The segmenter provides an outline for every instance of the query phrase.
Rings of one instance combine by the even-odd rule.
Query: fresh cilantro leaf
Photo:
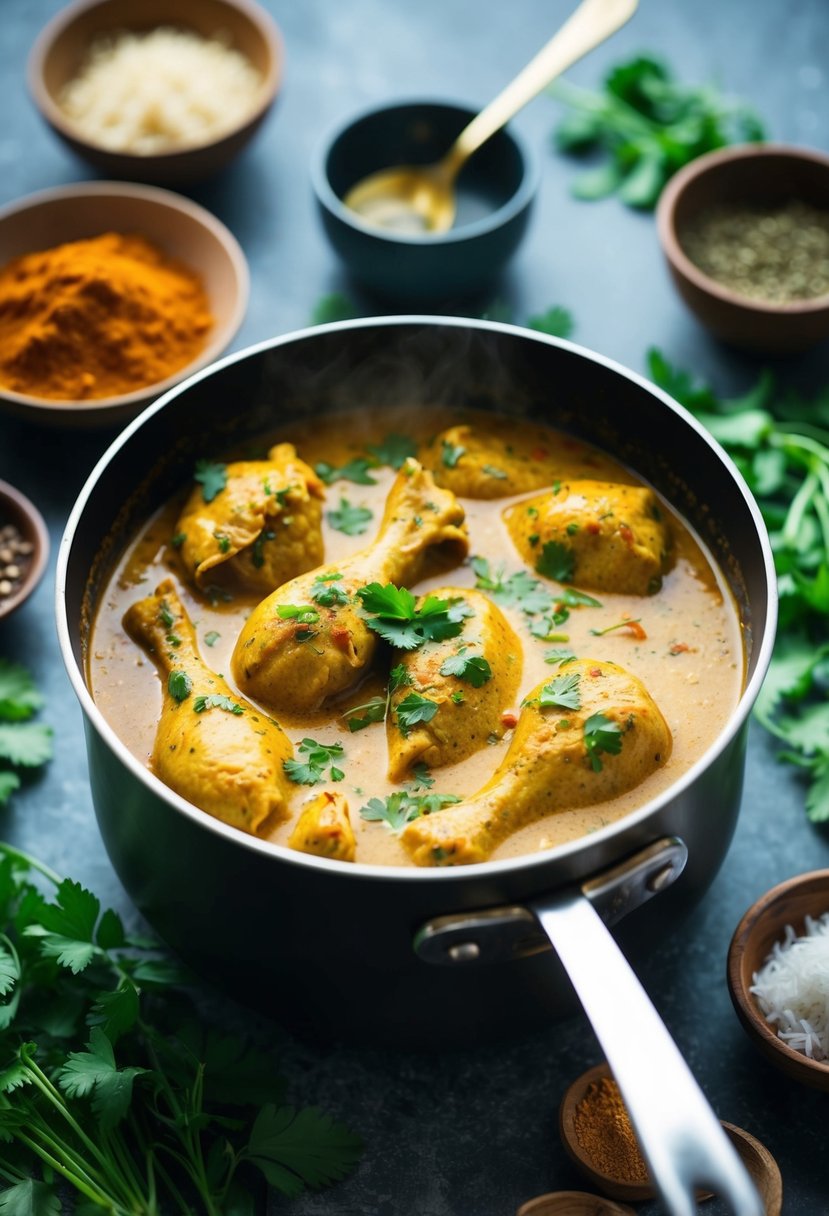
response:
[[[342,1124],[334,1122],[330,1117],[313,1108],[297,1111],[290,1107],[278,1107],[268,1104],[259,1111],[243,1156],[261,1171],[268,1183],[290,1198],[299,1195],[306,1187],[319,1188],[344,1177],[353,1170],[362,1152],[362,1142]]]
[[[13,772],[0,770],[0,806],[4,805],[14,791],[20,788],[21,782],[19,776]]]
[[[352,319],[359,315],[354,304],[344,293],[329,293],[319,299],[312,310],[311,319],[311,325],[320,325],[338,321]]]
[[[326,517],[330,526],[334,529],[349,536],[355,536],[365,534],[373,518],[373,512],[368,508],[350,504],[346,498],[340,497],[339,508],[326,511]]]
[[[574,651],[566,648],[554,648],[545,652],[544,659],[545,663],[562,665],[572,661],[575,657]]]
[[[466,450],[463,446],[453,444],[449,441],[444,439],[442,445],[441,459],[444,466],[448,468],[452,468],[456,467],[461,457],[465,454]]]
[[[345,753],[343,745],[337,742],[330,744],[321,743],[309,738],[304,738],[298,746],[298,751],[307,757],[307,762],[289,760],[283,761],[283,770],[294,783],[312,785],[325,780],[325,769],[329,767],[329,778],[334,781],[342,780],[343,774],[341,770],[333,766],[333,761],[342,759]]]
[[[204,636],[205,644],[210,647],[213,647],[220,638],[220,633],[214,630],[210,630]]]
[[[488,476],[498,480],[506,480],[508,475],[503,469],[489,464],[482,465],[482,472]]]
[[[102,992],[98,996],[89,1013],[87,1019],[90,1026],[99,1026],[110,1042],[114,1044],[124,1034],[133,1029],[138,1019],[140,1006],[138,989],[132,979],[124,977],[115,990]]]
[[[539,574],[562,583],[571,581],[575,570],[575,557],[573,551],[558,541],[549,541],[544,543],[541,554],[537,560],[535,568]]]
[[[602,607],[602,602],[591,596],[585,593],[569,587],[563,587],[556,593],[555,597],[556,603],[568,607],[577,607],[581,606],[594,607]]]
[[[530,317],[527,322],[528,328],[553,336],[566,339],[570,337],[574,329],[574,322],[572,314],[565,308],[558,306],[550,307],[545,313]]]
[[[397,664],[391,670],[389,674],[389,692],[392,693],[403,687],[409,686],[413,683],[412,678],[406,668],[403,664]]]
[[[388,710],[388,697],[376,696],[365,703],[351,708],[344,714],[349,730],[353,733],[363,729],[375,723],[384,721]]]
[[[320,619],[320,613],[311,605],[281,604],[277,606],[277,614],[279,618],[284,619],[296,620],[299,624],[312,624],[317,623]]]
[[[417,693],[411,692],[396,707],[395,714],[399,730],[404,736],[408,735],[413,727],[419,723],[427,723],[435,716],[439,708],[438,703]]]
[[[559,676],[542,686],[538,704],[540,708],[559,707],[578,710],[581,706],[580,682],[582,677],[577,673],[572,673]]]
[[[227,482],[227,468],[225,464],[201,459],[196,462],[194,480],[202,485],[202,496],[205,503],[210,503],[225,489]]]
[[[28,719],[43,706],[43,698],[35,685],[31,675],[25,667],[0,658],[0,720],[10,722]]]
[[[385,465],[397,470],[401,468],[406,460],[417,455],[417,445],[411,437],[390,432],[378,445],[368,445],[367,449],[372,455],[378,465]]]
[[[430,774],[426,764],[421,762],[413,766],[411,779],[405,783],[406,789],[411,793],[416,793],[421,790],[430,789],[434,786],[435,780]]]
[[[190,694],[192,690],[192,680],[186,672],[178,670],[174,670],[169,673],[167,685],[170,694],[174,700],[180,703],[186,699]]]
[[[317,474],[325,484],[330,485],[339,480],[347,480],[356,484],[367,485],[377,485],[376,479],[370,475],[370,469],[376,467],[376,463],[371,459],[363,457],[358,457],[351,460],[341,467],[335,467],[321,461],[314,466]]]
[[[82,1097],[92,1094],[92,1106],[105,1128],[113,1127],[127,1114],[132,1098],[134,1078],[147,1073],[147,1069],[134,1067],[117,1069],[113,1047],[103,1030],[97,1026],[91,1029],[87,1052],[70,1052],[65,1066],[59,1071],[57,1079],[60,1086],[69,1097]]]
[[[396,792],[383,799],[376,797],[371,799],[359,811],[360,817],[367,822],[382,822],[393,832],[398,833],[409,823],[425,814],[431,814],[460,801],[458,796],[431,793],[420,795],[407,792]]]
[[[310,591],[310,596],[315,602],[325,607],[341,606],[349,602],[349,594],[342,588],[335,584],[344,577],[341,573],[332,573],[316,577]]]
[[[214,708],[220,709],[238,716],[244,714],[244,708],[229,697],[221,694],[213,694],[205,696],[198,696],[194,699],[193,706],[194,712],[201,713]]]
[[[415,649],[427,641],[440,641],[459,635],[463,627],[463,622],[470,614],[470,610],[463,600],[445,600],[430,594],[425,597],[418,609],[414,595],[406,588],[399,588],[392,584],[371,583],[357,590],[357,595],[361,601],[367,626],[395,647],[407,650]]]
[[[603,766],[600,757],[602,753],[615,755],[620,753],[622,746],[622,727],[605,715],[599,712],[592,715],[584,721],[584,741],[588,759],[591,767],[596,772],[600,772]]]
[[[492,670],[487,660],[481,656],[468,655],[460,651],[458,654],[448,657],[442,664],[439,670],[442,675],[455,676],[469,683],[475,688],[480,688],[492,678]]]
[[[41,1180],[28,1179],[11,1185],[0,1194],[0,1213],[4,1216],[60,1216],[62,1209],[62,1203],[52,1184]]]
[[[9,724],[0,724],[0,759],[17,766],[28,767],[36,767],[41,765],[52,757],[52,732],[50,727],[28,722]]]
[[[264,546],[266,542],[273,541],[276,537],[276,532],[270,528],[264,528],[256,538],[251,547],[251,560],[254,567],[260,569],[264,566],[265,562]]]

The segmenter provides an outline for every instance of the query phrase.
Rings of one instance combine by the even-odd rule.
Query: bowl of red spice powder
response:
[[[61,426],[108,426],[123,423],[173,385],[217,358],[236,334],[247,307],[249,277],[245,257],[231,232],[205,209],[176,194],[152,187],[106,182],[74,185],[33,194],[0,210],[0,408],[39,423]]]

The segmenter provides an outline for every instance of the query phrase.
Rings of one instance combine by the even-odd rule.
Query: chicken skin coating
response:
[[[556,483],[550,491],[513,505],[504,511],[504,520],[519,553],[543,575],[583,589],[646,596],[658,591],[670,562],[671,537],[655,494],[649,487],[585,480]]]
[[[421,448],[419,456],[424,465],[432,470],[437,483],[450,489],[457,495],[474,499],[494,499],[529,492],[549,485],[561,468],[561,461],[549,448],[549,438],[545,436],[537,443],[516,441],[514,429],[493,419],[492,426],[483,429],[460,424],[442,431]]]
[[[289,847],[301,852],[346,862],[355,861],[356,841],[350,820],[348,802],[341,793],[325,790],[304,807],[288,840]]]
[[[537,686],[525,701],[507,755],[488,783],[473,795],[448,808],[415,820],[404,829],[401,841],[415,863],[422,866],[466,864],[485,861],[512,832],[547,815],[605,801],[633,789],[670,758],[673,737],[663,715],[641,682],[616,664],[585,659],[572,661],[560,668],[560,675]]]
[[[418,581],[428,552],[439,547],[457,563],[468,553],[468,538],[464,523],[464,511],[452,493],[436,486],[431,475],[411,458],[404,464],[391,487],[377,537],[370,546],[337,563],[322,566],[283,585],[255,608],[239,634],[232,658],[233,678],[250,696],[271,707],[299,713],[316,710],[328,700],[351,689],[365,675],[376,654],[379,638],[366,624],[356,591],[371,582],[405,584]]]
[[[205,489],[199,485],[192,490],[177,522],[176,533],[183,538],[178,549],[184,573],[200,590],[214,583],[266,594],[291,578],[319,564],[324,559],[321,526],[324,485],[310,466],[297,457],[295,446],[283,442],[270,449],[267,460],[234,462],[226,466],[226,485],[206,502]]]
[[[149,766],[167,786],[208,814],[252,834],[263,834],[287,816],[291,786],[282,764],[293,756],[293,746],[279,725],[238,696],[199,656],[195,632],[171,580],[164,580],[154,594],[130,606],[124,617],[124,628],[154,661],[162,681],[164,700]]]
[[[521,677],[522,653],[520,642],[498,607],[482,593],[468,589],[442,588],[430,594],[444,600],[461,601],[469,611],[459,637],[424,644],[418,649],[402,653],[386,721],[390,781],[402,782],[415,764],[422,763],[432,769],[459,761],[487,745],[488,737],[501,727],[501,713],[514,700]],[[438,707],[431,718],[408,728],[398,710],[412,694],[423,697]]]

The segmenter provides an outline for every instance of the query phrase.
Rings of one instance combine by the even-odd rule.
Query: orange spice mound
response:
[[[19,257],[0,269],[0,383],[5,388],[28,395],[60,400],[97,399],[136,391],[163,380],[192,361],[203,348],[214,320],[201,281],[192,270],[167,256],[142,236],[109,233]]]
[[[649,1180],[647,1167],[638,1145],[622,1095],[614,1078],[603,1077],[590,1084],[582,1100],[577,1104],[574,1114],[574,1127],[579,1145],[588,1156],[594,1169],[608,1178],[634,1184],[647,1184]]]

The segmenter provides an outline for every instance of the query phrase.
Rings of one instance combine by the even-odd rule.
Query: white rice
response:
[[[767,1021],[777,1027],[778,1036],[790,1047],[817,1061],[829,1060],[829,911],[816,919],[806,915],[804,936],[798,936],[790,924],[786,926],[784,939],[776,943],[761,969],[754,973],[751,989]]]
[[[61,109],[81,134],[94,143],[113,150],[148,155],[207,143],[245,121],[256,105],[263,76],[242,53],[234,49],[219,35],[207,39],[192,31],[160,26],[146,33],[119,31],[93,41],[78,75],[67,84],[60,97]]]

